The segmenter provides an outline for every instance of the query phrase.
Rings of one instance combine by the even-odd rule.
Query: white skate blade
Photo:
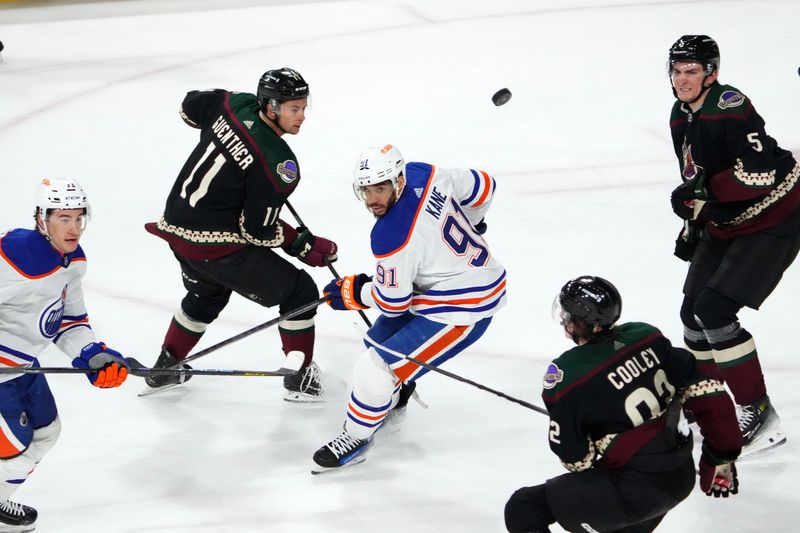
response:
[[[317,475],[331,472],[340,471],[346,468],[357,465],[363,463],[366,459],[364,452],[354,458],[343,465],[336,467],[324,467],[316,464],[316,463],[312,466],[311,473],[313,475]]]
[[[318,395],[313,395],[297,391],[292,391],[285,389],[283,400],[291,403],[312,404],[317,404],[326,403],[328,399],[325,393]]]
[[[34,531],[36,527],[36,523],[25,525],[9,525],[0,523],[0,533],[21,533],[30,532]]]
[[[756,458],[764,453],[780,446],[787,442],[787,437],[779,425],[775,427],[763,432],[752,442],[743,448],[741,453],[737,461],[750,460]]]
[[[139,397],[143,397],[153,395],[176,387],[183,384],[181,383],[173,383],[158,387],[152,387],[148,386],[138,394]]]

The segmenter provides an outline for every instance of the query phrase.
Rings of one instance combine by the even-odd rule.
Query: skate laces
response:
[[[320,384],[320,371],[318,365],[313,361],[306,369],[303,375],[299,386],[300,392],[305,392],[309,389],[319,388]]]
[[[24,516],[25,512],[22,504],[21,504],[7,500],[0,505],[0,510],[1,510],[9,514],[20,516]]]
[[[345,431],[337,437],[326,446],[339,457],[344,455],[356,448],[363,442],[353,437]]]
[[[758,409],[756,406],[750,405],[742,406],[741,411],[739,415],[738,422],[739,427],[741,432],[745,433],[745,430],[748,430],[756,418],[757,417]]]

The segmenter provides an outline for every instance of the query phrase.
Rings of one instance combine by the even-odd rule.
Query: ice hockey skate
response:
[[[780,425],[780,420],[767,395],[752,404],[740,406],[738,419],[743,438],[743,447],[739,460],[762,453],[785,443],[787,439]]]
[[[36,510],[30,507],[14,502],[7,500],[0,505],[0,532],[28,532],[34,530],[38,514]]]
[[[340,435],[327,444],[316,451],[313,457],[315,464],[311,471],[312,474],[317,474],[345,467],[357,465],[365,461],[366,457],[366,453],[373,444],[373,438],[363,439],[357,439],[344,430]]]
[[[312,361],[310,365],[301,367],[296,374],[284,377],[284,400],[290,402],[311,404],[325,402],[334,396],[343,392],[346,388],[345,382],[325,375],[316,363]]]
[[[147,386],[143,391],[139,393],[139,396],[145,396],[170,389],[182,384],[191,379],[192,375],[155,375],[144,378]],[[177,363],[174,357],[166,348],[162,348],[160,355],[153,368],[168,368],[172,367]],[[190,365],[182,365],[186,369],[191,369]]]

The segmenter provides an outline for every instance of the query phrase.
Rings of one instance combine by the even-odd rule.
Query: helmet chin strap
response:
[[[288,133],[280,124],[278,119],[278,115],[276,112],[276,119],[274,120],[269,118],[263,111],[258,112],[262,119],[270,123],[284,134]]]
[[[695,98],[687,102],[681,102],[690,105],[696,102],[708,92],[715,82],[713,82],[706,87],[705,82],[713,73],[713,69],[712,72],[705,75],[703,79],[703,87]],[[676,99],[680,99],[678,97],[677,91],[674,85],[671,80],[671,86],[673,94]]]

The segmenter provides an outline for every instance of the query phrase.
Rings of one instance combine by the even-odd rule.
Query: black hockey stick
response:
[[[293,375],[297,373],[303,361],[302,358],[287,360],[285,366],[273,371],[245,370],[201,369],[171,368],[148,368],[133,357],[127,358],[129,366],[129,374],[134,376],[143,377],[165,375],[181,375],[230,376],[265,377]],[[0,367],[0,374],[88,374],[96,371],[97,369],[65,367]]]
[[[429,370],[443,375],[450,378],[473,386],[477,388],[488,392],[542,414],[549,416],[548,411],[541,407],[523,400],[514,397],[448,371],[406,355],[384,346],[376,342],[367,334],[363,336],[370,344],[393,355],[414,363]]]
[[[187,357],[169,368],[175,369],[179,368],[184,364],[209,354],[221,348],[231,344],[256,333],[311,310],[323,304],[328,300],[328,296],[323,296],[315,300],[266,322],[220,342]]]
[[[284,203],[300,226],[305,226],[305,225],[297,212],[289,202],[287,199]],[[361,317],[367,325],[368,327],[372,327],[372,323],[363,311],[364,310],[358,310],[358,312]],[[331,263],[327,262],[326,263],[332,274],[338,279],[342,279],[338,273]]]

